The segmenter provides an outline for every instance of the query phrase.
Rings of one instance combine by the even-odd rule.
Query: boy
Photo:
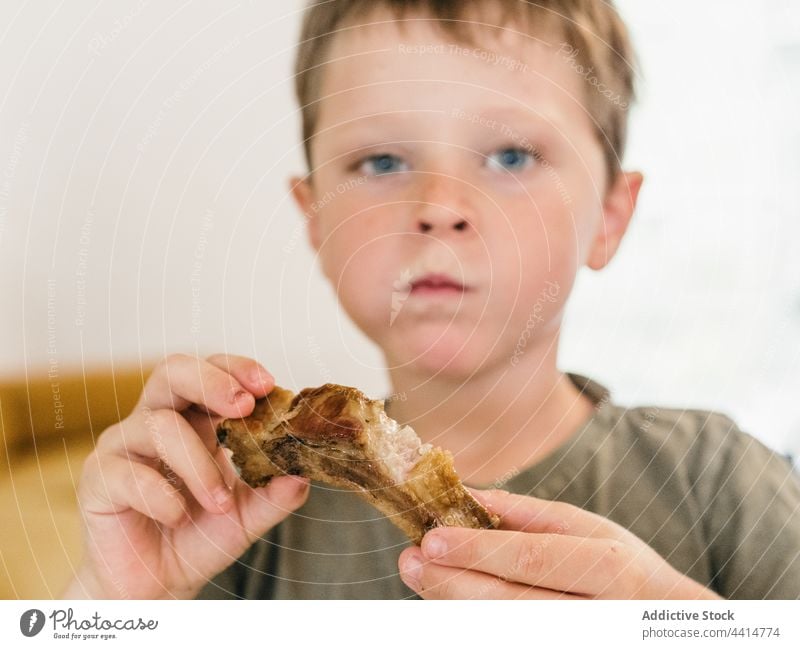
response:
[[[800,596],[800,484],[788,464],[718,414],[652,408],[624,409],[613,404],[606,389],[587,378],[560,372],[556,366],[561,314],[580,266],[600,270],[612,259],[631,219],[643,176],[620,169],[633,83],[631,49],[623,25],[609,3],[596,0],[453,2],[338,0],[314,4],[306,16],[297,67],[309,176],[292,180],[292,193],[307,218],[309,238],[348,315],[383,351],[395,395],[385,403],[390,416],[414,427],[422,439],[452,450],[459,475],[503,522],[502,530],[435,529],[416,547],[409,547],[400,531],[352,494],[284,476],[255,491],[240,482],[212,434],[219,417],[245,416],[275,382],[268,372],[248,358],[171,356],[154,371],[132,416],[103,433],[84,470],[79,496],[86,521],[87,557],[65,597],[428,598],[792,598]]]

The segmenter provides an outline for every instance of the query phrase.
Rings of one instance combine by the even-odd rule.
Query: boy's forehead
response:
[[[322,77],[320,122],[326,112],[339,124],[344,117],[350,120],[382,113],[466,108],[481,112],[481,108],[490,106],[510,113],[527,110],[544,115],[563,116],[566,111],[584,112],[579,78],[553,45],[542,38],[524,33],[509,24],[504,30],[476,28],[474,44],[456,40],[431,18],[407,16],[401,28],[388,12],[382,17],[377,11],[368,24],[345,30],[334,39]]]

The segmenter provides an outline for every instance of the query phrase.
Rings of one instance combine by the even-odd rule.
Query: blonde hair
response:
[[[635,98],[635,54],[626,27],[610,0],[494,0],[482,4],[457,0],[312,0],[305,12],[295,66],[295,91],[302,113],[302,128],[307,167],[312,171],[311,144],[317,125],[322,75],[332,40],[336,35],[381,8],[392,9],[401,30],[405,27],[404,19],[409,12],[422,13],[436,19],[443,30],[459,41],[475,46],[477,34],[488,27],[500,29],[510,22],[519,23],[531,34],[555,27],[563,39],[559,52],[567,59],[574,70],[586,80],[586,107],[594,122],[597,135],[603,148],[610,182],[619,171],[626,143],[629,109]],[[487,5],[501,9],[498,25],[475,24],[473,12]]]

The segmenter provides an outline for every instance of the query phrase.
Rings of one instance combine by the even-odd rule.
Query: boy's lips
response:
[[[416,295],[459,295],[470,290],[469,287],[447,275],[439,273],[425,275],[411,282],[411,294]]]

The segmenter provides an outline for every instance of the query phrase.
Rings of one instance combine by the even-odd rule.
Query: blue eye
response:
[[[399,157],[389,154],[381,154],[368,157],[358,164],[358,168],[362,170],[366,169],[366,173],[373,175],[385,175],[407,170],[407,167]]]
[[[536,154],[520,147],[510,147],[501,150],[492,155],[488,156],[488,165],[512,171],[518,171],[526,168],[536,160]]]

